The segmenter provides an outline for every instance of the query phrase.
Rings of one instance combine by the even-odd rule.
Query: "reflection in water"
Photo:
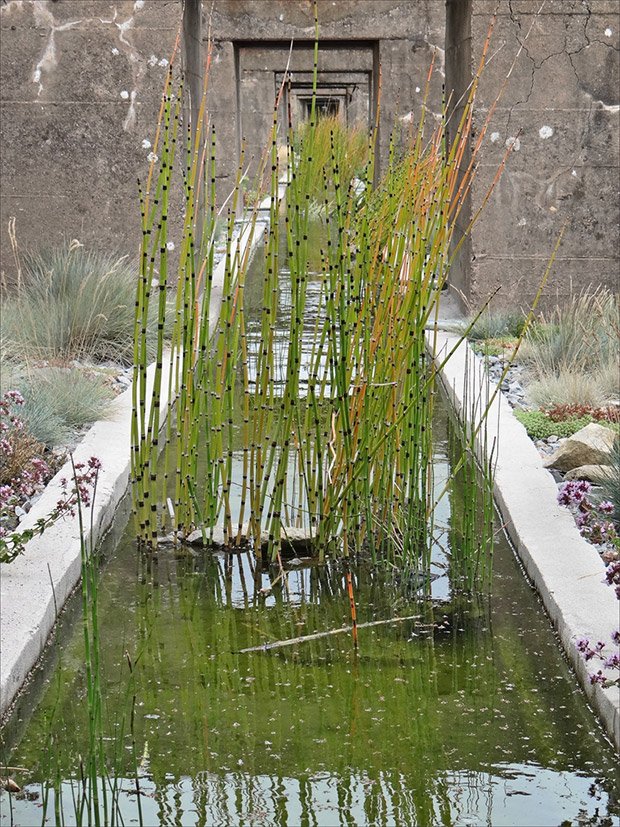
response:
[[[472,600],[457,596],[417,601],[397,590],[387,573],[363,566],[353,570],[360,622],[417,614],[406,622],[360,629],[360,652],[355,654],[348,635],[324,637],[265,652],[238,654],[243,648],[347,626],[348,606],[342,572],[336,567],[291,568],[287,581],[263,600],[245,569],[243,559],[165,552],[143,559],[128,542],[107,565],[101,580],[102,669],[106,697],[105,744],[116,781],[107,784],[110,822],[155,824],[420,825],[451,824],[532,825],[574,823],[581,812],[603,826],[617,813],[618,777],[613,755],[598,731],[559,654],[547,622],[506,547],[497,552],[494,597]],[[7,762],[32,769],[24,796],[2,799],[1,824],[53,823],[75,824],[81,794],[80,757],[87,749],[87,715],[79,633],[64,640],[59,665],[24,735],[7,744]]]
[[[492,827],[523,825],[537,826],[582,823],[611,827],[618,822],[602,814],[604,808],[590,806],[593,798],[601,800],[600,789],[576,773],[553,774],[537,766],[508,765],[487,773],[452,772],[438,778],[432,795],[408,785],[409,779],[399,773],[381,771],[374,777],[364,771],[352,772],[346,779],[319,772],[302,777],[272,776],[239,771],[220,774],[201,772],[194,777],[183,777],[158,786],[148,777],[140,779],[137,786],[134,778],[118,778],[115,819],[120,824],[138,823],[136,799],[140,798],[142,823],[146,825],[298,825],[309,824],[333,827],[340,825],[486,825]],[[30,793],[18,796],[16,824],[29,825],[41,822],[41,801],[39,795]],[[79,783],[64,781],[60,786],[60,796],[52,789],[47,804],[50,812],[60,812],[59,802],[79,799]],[[78,823],[71,813],[65,811],[63,823],[70,825]],[[580,801],[582,806],[575,812],[573,801]],[[548,790],[555,790],[555,799],[549,797]]]
[[[288,565],[285,578],[257,569],[249,555],[213,555],[180,547],[144,557],[134,548],[132,524],[102,571],[99,589],[102,691],[105,698],[103,741],[111,776],[99,788],[106,793],[107,821],[114,824],[251,825],[507,825],[618,824],[620,782],[614,754],[599,730],[560,654],[548,621],[505,544],[495,548],[493,594],[470,598],[450,592],[451,511],[459,502],[454,492],[436,510],[437,542],[432,554],[437,580],[398,582],[390,570],[358,565],[352,572],[359,624],[414,615],[410,620],[359,628],[360,651],[354,651],[349,634],[302,638],[349,625],[350,614],[343,570],[338,566]],[[89,751],[83,646],[76,604],[67,614],[41,689],[21,699],[3,735],[1,761],[29,769],[23,794],[0,793],[0,825],[95,823],[83,782],[83,758]],[[450,476],[446,455],[434,457],[434,481],[439,490]],[[301,637],[285,648],[241,654],[243,649]],[[434,426],[438,436],[445,426],[440,409]],[[249,326],[249,349],[255,348],[255,331]],[[261,302],[259,289],[248,300]]]

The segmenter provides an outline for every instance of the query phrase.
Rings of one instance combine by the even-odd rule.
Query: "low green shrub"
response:
[[[0,332],[6,354],[18,361],[29,363],[40,361],[67,362],[75,359],[99,361],[111,360],[130,365],[133,359],[134,310],[137,270],[126,258],[87,250],[74,244],[35,254],[24,255],[22,273],[18,289],[4,298]]]
[[[581,417],[570,418],[560,422],[556,422],[550,419],[543,411],[537,410],[531,411],[515,410],[514,415],[524,426],[531,439],[535,440],[542,439],[546,439],[554,435],[560,437],[569,437],[594,420],[592,416],[588,415]]]
[[[596,422],[615,431],[620,434],[620,424],[616,421],[611,421],[600,419],[590,414],[569,417],[561,421],[554,421],[545,411],[539,410],[528,411],[516,409],[512,411],[519,422],[524,425],[529,436],[535,440],[548,438],[554,435],[561,438],[571,436],[579,430],[592,422]]]

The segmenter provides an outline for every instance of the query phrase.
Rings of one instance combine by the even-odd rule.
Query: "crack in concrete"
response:
[[[521,21],[519,17],[516,17],[513,9],[513,0],[508,0],[509,15],[512,23],[518,28],[519,32],[515,32],[515,36],[520,48],[525,54],[532,64],[530,83],[529,89],[525,97],[513,103],[508,112],[508,116],[506,124],[506,131],[509,132],[514,109],[518,106],[527,104],[533,91],[534,83],[534,78],[536,65],[526,46],[526,38],[521,38],[519,33],[522,31]]]
[[[596,99],[592,94],[587,92],[573,60],[573,56],[580,53],[595,43],[599,43],[616,51],[620,51],[617,47],[598,38],[591,38],[588,29],[592,22],[592,11],[589,0],[581,0],[586,12],[583,27],[583,36],[584,44],[576,48],[570,49],[568,44],[569,28],[570,20],[576,18],[574,14],[564,14],[565,31],[563,48],[547,55],[538,61],[529,52],[526,43],[526,38],[521,38],[522,26],[521,17],[516,13],[513,7],[513,0],[508,0],[509,18],[516,28],[515,36],[520,47],[525,53],[532,65],[531,75],[529,88],[525,96],[514,102],[509,109],[506,128],[510,132],[510,126],[514,111],[518,106],[527,105],[533,92],[535,80],[535,73],[547,62],[555,57],[567,56],[576,80],[578,88],[593,102],[599,104],[605,111],[614,112],[619,112],[619,104],[608,104],[601,100]]]

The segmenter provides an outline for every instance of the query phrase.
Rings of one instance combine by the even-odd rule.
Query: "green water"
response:
[[[497,544],[492,595],[472,601],[450,593],[447,575],[434,581],[432,600],[404,595],[388,574],[364,566],[353,571],[359,623],[418,614],[414,620],[362,629],[357,653],[348,633],[299,643],[285,648],[241,654],[239,649],[348,625],[350,617],[342,570],[309,566],[288,569],[288,592],[280,582],[266,598],[258,597],[247,556],[230,557],[162,551],[152,559],[142,557],[131,541],[131,526],[102,569],[100,591],[105,742],[116,785],[112,818],[122,824],[243,825],[542,825],[618,823],[620,782],[613,754],[563,659],[548,621],[504,542]],[[0,825],[75,824],[80,788],[80,757],[87,754],[87,715],[79,606],[71,607],[38,684],[21,702],[4,732],[4,762],[30,770],[17,778],[26,785],[21,794],[1,794]],[[258,576],[257,588],[270,584],[265,571]],[[437,478],[448,471],[438,454]],[[135,731],[129,732],[132,706]]]
[[[362,566],[352,571],[359,623],[416,615],[414,619],[359,629],[359,651],[354,650],[350,634],[328,636],[266,651],[240,653],[241,649],[347,626],[351,616],[341,568],[289,565],[286,586],[281,578],[264,598],[258,591],[271,585],[269,572],[259,572],[255,581],[248,557],[166,550],[147,558],[136,549],[131,522],[119,543],[108,541],[99,586],[104,737],[109,777],[99,783],[106,792],[108,819],[115,824],[176,825],[484,825],[531,826],[575,824],[604,826],[619,824],[620,780],[614,755],[563,658],[548,620],[501,536],[496,547],[491,594],[469,599],[452,592],[447,572],[454,535],[450,511],[460,509],[458,486],[437,508],[432,591],[425,596],[396,582],[391,572]],[[17,794],[0,793],[0,825],[94,824],[93,812],[81,811],[83,757],[88,755],[88,716],[80,605],[77,597],[69,606],[45,664],[2,732],[2,762],[29,770],[11,773],[24,789]],[[445,417],[438,409],[434,477],[438,491],[450,477]],[[248,349],[256,349],[258,332],[249,311]],[[249,282],[249,310],[261,301],[255,282]],[[286,295],[284,290],[279,330],[287,329]],[[311,290],[310,307],[319,301]]]

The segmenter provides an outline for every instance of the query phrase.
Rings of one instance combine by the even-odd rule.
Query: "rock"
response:
[[[212,546],[224,546],[224,534],[223,529],[219,527],[215,527],[213,530],[211,543],[209,543],[210,531],[209,527],[206,530],[207,543]],[[204,546],[202,530],[199,528],[192,532],[186,537],[184,542],[189,545],[196,546]]]
[[[282,526],[281,531],[281,549],[284,554],[294,554],[296,558],[297,556],[310,556],[314,540],[306,530],[293,527]],[[262,550],[265,551],[268,546],[268,534],[263,531],[262,540]]]
[[[17,793],[21,792],[21,789],[12,778],[8,777],[0,777],[0,787],[8,792],[13,793]]]
[[[303,529],[292,527],[282,526],[281,533],[281,548],[284,553],[293,553],[297,556],[307,556],[311,551],[314,541],[310,534]],[[185,538],[184,542],[189,545],[202,547],[204,543],[201,529],[199,528],[192,532]],[[211,547],[225,547],[224,534],[222,527],[213,528]],[[261,533],[261,545],[263,551],[267,548],[269,540],[268,532],[264,530]],[[249,524],[244,524],[241,531],[243,539],[247,540],[249,532]],[[206,529],[208,540],[211,529]],[[233,532],[233,538],[237,535],[236,528]]]
[[[175,546],[182,540],[182,536],[173,532],[169,534],[165,535],[161,535],[157,537],[157,543],[158,547],[164,547]]]
[[[611,455],[616,435],[611,429],[595,423],[590,423],[572,436],[564,441],[553,455],[544,461],[543,465],[547,468],[553,468],[565,472],[583,465],[609,465],[612,459]]]
[[[610,465],[605,465],[589,464],[576,467],[566,472],[564,478],[566,481],[573,480],[586,480],[594,483],[601,484],[610,481],[614,472]]]

